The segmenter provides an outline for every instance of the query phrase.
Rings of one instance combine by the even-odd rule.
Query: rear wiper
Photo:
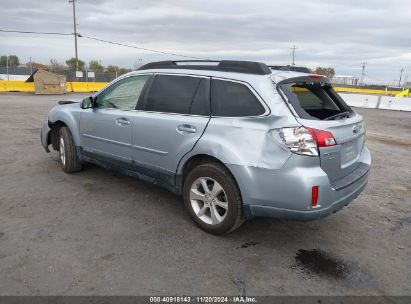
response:
[[[344,112],[342,112],[331,116],[324,119],[325,120],[330,120],[334,119],[338,117],[349,117],[350,112],[346,111]]]

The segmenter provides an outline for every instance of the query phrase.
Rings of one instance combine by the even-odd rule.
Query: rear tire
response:
[[[240,191],[235,180],[230,173],[222,164],[216,163],[207,163],[198,166],[191,170],[185,179],[183,189],[183,197],[185,205],[192,219],[199,227],[207,232],[214,234],[226,234],[236,229],[243,223],[242,214],[242,200]]]
[[[77,153],[76,147],[72,136],[70,130],[64,126],[59,129],[59,153],[61,162],[63,167],[63,171],[67,173],[77,172],[81,170],[81,163]]]

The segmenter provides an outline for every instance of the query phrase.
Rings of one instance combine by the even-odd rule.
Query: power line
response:
[[[209,58],[205,58],[199,57],[180,54],[177,53],[158,50],[144,47],[131,45],[118,42],[111,41],[94,37],[83,35],[76,33],[76,37],[84,38],[105,43],[136,49],[151,52],[157,53],[165,55],[169,55],[182,57],[192,59],[206,60],[210,60]],[[70,35],[70,36],[75,34],[73,33],[51,32],[46,32],[26,31],[8,30],[4,30],[0,29],[0,32],[12,33],[25,34],[51,35],[62,35],[66,36]]]
[[[187,58],[203,60],[210,60],[206,58],[192,56],[186,55],[170,52],[162,51],[143,47],[135,46],[117,42],[111,41],[89,36],[78,34],[78,36],[97,41],[125,47],[137,49],[152,52],[168,55],[178,56]]]
[[[0,32],[12,33],[29,34],[49,35],[73,35],[72,33],[68,33],[54,32],[44,32],[26,31],[8,30],[4,30],[0,29]]]

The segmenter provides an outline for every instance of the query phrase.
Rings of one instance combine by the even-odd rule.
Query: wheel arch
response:
[[[231,176],[236,184],[240,192],[242,198],[242,190],[238,181],[236,177],[230,169],[224,162],[217,158],[208,154],[196,154],[192,155],[183,162],[180,163],[179,170],[180,182],[178,186],[181,194],[185,179],[190,170],[196,166],[207,163],[217,163],[223,166]]]
[[[79,141],[76,137],[70,126],[66,121],[62,120],[57,120],[53,122],[49,121],[48,123],[50,128],[49,136],[48,141],[49,139],[49,144],[51,144],[54,150],[58,151],[59,150],[59,146],[58,142],[59,138],[59,131],[61,127],[67,127],[72,135],[74,141],[77,147],[78,145],[79,147]]]

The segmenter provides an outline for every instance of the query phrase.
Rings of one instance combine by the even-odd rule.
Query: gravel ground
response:
[[[35,96],[30,94],[8,93],[0,96],[0,295],[238,295],[242,289],[249,295],[411,295],[411,113],[364,109],[357,109],[365,118],[368,135],[366,144],[372,152],[373,164],[368,186],[356,201],[339,212],[320,221],[298,222],[267,219],[254,219],[224,238],[210,235],[195,227],[185,210],[180,198],[158,187],[88,164],[81,173],[68,175],[61,170],[57,152],[45,153],[39,141],[40,126],[50,109],[62,96]],[[64,97],[81,97],[85,94],[71,94]]]

